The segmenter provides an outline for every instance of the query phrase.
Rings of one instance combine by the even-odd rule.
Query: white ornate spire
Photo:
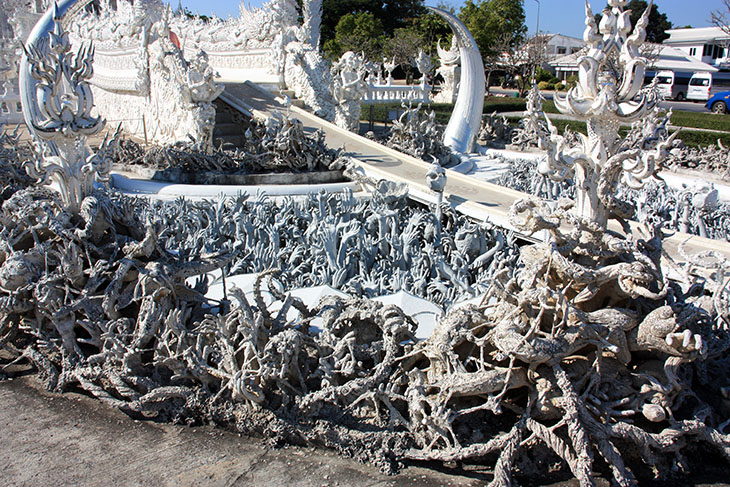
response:
[[[584,39],[588,45],[588,52],[578,60],[579,78],[577,85],[564,96],[555,94],[555,105],[562,112],[587,122],[588,136],[581,136],[580,144],[569,144],[547,120],[550,134],[543,134],[539,145],[548,151],[548,158],[540,166],[540,172],[556,180],[574,176],[577,192],[576,210],[579,215],[590,219],[605,228],[610,215],[627,218],[629,206],[617,201],[614,194],[617,186],[621,182],[635,188],[640,186],[657,172],[673,136],[650,153],[637,148],[621,151],[618,133],[620,124],[634,121],[644,116],[655,107],[659,99],[654,88],[642,89],[647,60],[641,56],[639,48],[645,39],[649,13],[652,6],[651,2],[633,30],[630,21],[630,11],[625,11],[626,0],[609,0],[607,8],[603,11],[601,21],[597,24],[587,1]]]

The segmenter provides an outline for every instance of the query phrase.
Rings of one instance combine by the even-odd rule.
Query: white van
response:
[[[656,73],[657,83],[657,87],[666,99],[671,99],[679,101],[684,101],[687,97],[688,87],[692,74],[689,72],[660,71]]]
[[[687,95],[687,100],[700,101],[707,101],[713,95],[718,92],[730,90],[730,73],[726,72],[708,73],[710,72],[695,72],[690,79]]]

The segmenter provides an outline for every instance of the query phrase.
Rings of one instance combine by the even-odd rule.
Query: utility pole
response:
[[[534,39],[535,43],[534,50],[535,48],[534,55],[537,60],[538,46],[539,25],[540,13],[540,0],[534,0],[537,4],[537,16],[536,23],[535,37]],[[535,62],[532,69],[532,82],[535,83],[536,79],[536,73],[537,67]],[[528,58],[529,60],[529,55]]]

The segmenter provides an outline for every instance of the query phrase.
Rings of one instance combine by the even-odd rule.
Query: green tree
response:
[[[407,26],[409,22],[422,14],[424,10],[423,5],[423,0],[323,0],[323,13],[321,29],[321,37],[323,44],[330,40],[335,38],[337,25],[346,14],[363,13],[370,13],[381,22],[384,31],[387,36],[393,35],[395,29]]]
[[[401,66],[409,83],[413,77],[413,68],[411,62],[418,54],[419,50],[423,44],[423,37],[415,28],[401,28],[395,30],[394,35],[385,41],[384,48],[384,55],[389,60],[393,60],[397,65]]]
[[[448,49],[451,43],[452,31],[448,24],[441,16],[427,10],[427,12],[413,19],[411,22],[410,28],[417,32],[421,38],[421,43],[420,47],[429,55],[435,55],[437,51],[437,44],[440,39],[442,47]],[[436,7],[454,13],[454,8],[440,1]]]
[[[657,43],[661,43],[666,39],[670,37],[665,31],[673,28],[672,22],[668,20],[666,14],[660,13],[656,4],[652,4],[651,10],[649,14],[648,23],[646,30],[646,38],[647,42]],[[632,26],[636,26],[637,22],[649,5],[645,0],[632,0],[626,5],[625,10],[631,10],[630,19]],[[596,21],[600,22],[601,14],[596,14]]]
[[[334,39],[325,40],[323,48],[326,55],[332,59],[338,58],[347,51],[363,52],[368,59],[379,60],[382,56],[382,47],[384,39],[383,23],[370,12],[360,12],[353,14],[345,14],[336,25]]]
[[[477,2],[467,0],[460,10],[459,16],[474,37],[484,58],[494,58],[500,55],[496,48],[504,48],[499,40],[508,38],[510,47],[518,45],[523,41],[527,30],[525,23],[525,15],[522,0],[484,0]]]
[[[660,13],[656,4],[652,4],[651,10],[649,16],[647,30],[647,42],[661,43],[666,39],[670,37],[665,31],[673,28],[672,22],[668,20],[666,14]],[[631,0],[627,5],[626,9],[631,9],[631,19],[632,25],[636,25],[640,17],[648,6],[647,2],[643,0]]]

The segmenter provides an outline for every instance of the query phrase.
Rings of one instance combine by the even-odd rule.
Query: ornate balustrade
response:
[[[216,73],[216,80],[222,82],[237,82],[250,81],[262,84],[275,84],[279,82],[279,76],[276,71],[276,67],[273,62],[272,50],[268,48],[249,48],[245,49],[219,50],[206,49],[209,65]],[[189,60],[198,50],[184,46],[184,57]]]
[[[396,85],[379,85],[369,84],[363,103],[369,104],[381,104],[399,102],[430,103],[430,98],[431,86],[426,84],[424,85],[406,85],[402,86]]]
[[[20,95],[17,86],[17,79],[15,80],[8,80],[4,82],[0,82],[0,124],[8,124],[21,123],[23,120]]]

